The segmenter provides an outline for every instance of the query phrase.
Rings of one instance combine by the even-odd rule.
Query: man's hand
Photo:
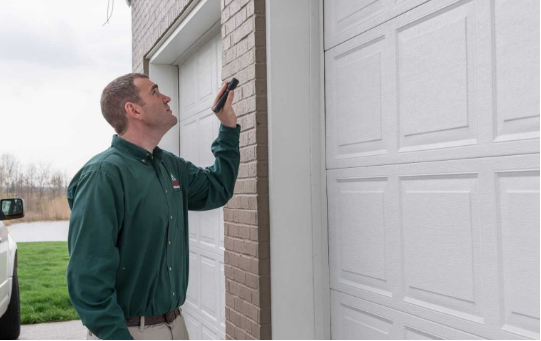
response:
[[[224,105],[220,111],[216,115],[217,117],[223,125],[228,127],[235,128],[237,123],[237,118],[235,113],[232,107],[232,104],[234,96],[234,90],[231,90],[228,95],[227,99]],[[223,86],[217,95],[213,104],[212,105],[213,108],[219,100],[221,96],[227,88],[228,82],[224,82]]]

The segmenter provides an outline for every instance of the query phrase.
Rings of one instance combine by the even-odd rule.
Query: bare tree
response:
[[[50,180],[51,171],[51,167],[50,163],[40,162],[38,165],[37,169],[36,180],[38,188],[39,198],[40,199],[42,199],[47,186]]]
[[[53,198],[59,197],[61,195],[63,186],[63,175],[61,171],[56,170],[51,173],[50,182],[49,184],[52,191]]]
[[[30,193],[34,193],[36,189],[36,184],[37,168],[35,164],[36,163],[31,163],[26,167],[25,174],[25,186],[26,190]]]
[[[68,176],[66,168],[63,173],[63,189],[62,187],[63,193],[61,194],[66,194],[67,189],[71,180]]]
[[[22,193],[25,192],[24,187],[25,177],[24,167],[19,163],[18,162],[13,172],[14,180],[13,190],[14,196],[19,196],[21,192]]]
[[[19,177],[19,167],[20,165],[18,159],[14,155],[5,153],[0,156],[0,163],[2,166],[3,185],[6,189],[7,192],[14,193],[16,189],[16,185]]]

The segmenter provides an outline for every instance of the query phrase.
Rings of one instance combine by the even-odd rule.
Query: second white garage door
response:
[[[224,264],[224,233],[223,208],[204,212],[189,212],[189,228],[190,270],[187,297],[183,309],[185,320],[191,339],[225,339],[225,287]],[[211,145],[218,135],[219,122],[210,108],[221,86],[221,42],[218,24],[218,33],[209,32],[199,41],[178,61],[179,73],[179,114],[180,136],[180,156],[200,167],[210,166],[214,164],[214,157],[211,151]]]
[[[539,2],[526,0],[353,1],[325,1],[325,51],[326,131],[330,271],[331,281],[331,336],[336,339],[478,339],[539,339],[539,331],[539,54]]]

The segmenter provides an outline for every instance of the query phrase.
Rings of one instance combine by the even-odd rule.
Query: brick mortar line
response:
[[[268,144],[264,143],[257,143],[254,145],[244,146],[238,149],[240,149],[241,150],[249,148],[247,147],[260,146],[268,146]],[[255,160],[250,160],[250,162],[251,162]]]
[[[266,261],[271,259],[269,258],[260,258],[260,256],[255,256],[243,253],[233,250],[226,250],[227,252],[232,254],[236,256],[242,256],[246,258],[250,258],[252,260],[261,260]],[[235,237],[228,235],[224,237],[228,237],[240,241],[245,241],[253,243],[260,243],[257,241],[255,241],[243,239],[239,237]],[[264,276],[260,274],[251,273],[253,274],[262,277],[271,277],[269,276]],[[235,268],[239,268],[240,269],[241,268],[228,263],[225,265],[229,265]],[[249,273],[249,270],[242,270],[244,271],[248,271]],[[263,242],[267,244],[269,243],[267,242]]]
[[[260,62],[255,61],[254,62],[239,70],[233,73],[233,75],[237,74],[243,71],[248,69],[250,66],[257,65],[257,66],[261,65],[266,64],[266,61],[258,61]],[[256,80],[265,80],[267,79],[266,75],[265,77],[255,77],[249,80],[249,81]],[[222,66],[222,68],[227,67],[225,66],[231,65],[231,62],[227,64]],[[266,95],[262,95],[265,96],[266,98]],[[236,46],[235,44],[234,46]]]
[[[238,237],[228,235],[224,237],[226,237],[240,241],[250,242],[253,243],[257,244],[264,243],[269,243],[267,242],[255,241]],[[246,255],[248,254],[240,253],[238,251],[230,250],[226,250],[226,251],[237,254],[242,255]],[[257,258],[258,260],[260,256],[254,256],[248,255],[248,256]]]
[[[243,299],[239,296],[229,293],[231,295],[236,298],[240,299],[241,300],[247,304],[249,304],[257,309],[261,310],[263,309],[261,309],[250,302],[247,301]],[[233,307],[227,306],[231,309],[247,318],[250,318],[243,312],[241,312],[237,310]],[[264,309],[265,311],[271,309]],[[255,322],[259,324],[261,323]]]
[[[261,112],[265,111],[266,113],[267,109],[254,109],[256,110],[247,111],[246,113],[239,115],[237,115],[237,119],[240,118],[242,118],[250,114]],[[244,99],[249,99],[252,97],[248,97]],[[263,128],[259,128],[257,129],[261,129]],[[233,74],[232,76],[234,76]]]
[[[254,161],[248,161],[241,164],[243,164],[248,165],[246,164],[254,163],[258,163],[258,161],[256,160],[252,160]]]
[[[256,213],[260,210],[254,209],[238,209],[226,208],[229,210],[237,210],[245,212],[252,212]],[[242,193],[240,194],[244,194],[246,193]]]
[[[245,130],[241,130],[240,134],[251,132],[253,130],[257,130],[257,127],[255,126],[250,128],[249,128]],[[246,97],[246,99],[250,98],[251,97]],[[243,116],[245,115],[241,116],[241,117],[245,117]],[[245,99],[244,97],[243,99]]]
[[[255,51],[257,47],[255,46],[252,47],[241,55],[234,58],[228,63],[226,64],[222,64],[222,67],[229,65],[233,62],[238,59],[240,59],[253,50],[254,51]],[[248,37],[245,37],[234,45],[230,46],[230,48],[222,53],[222,56],[230,51],[234,49],[236,49],[237,45],[238,45],[243,42],[243,41],[248,39]],[[254,62],[248,65],[247,67],[255,64],[256,63],[256,59],[254,55]],[[260,47],[258,48],[262,48],[264,47]],[[247,68],[242,69],[243,70]],[[222,59],[223,61],[223,56]]]
[[[256,225],[252,225],[244,223],[242,223],[244,227],[258,227],[262,225],[260,224]],[[232,221],[225,221],[224,219],[224,223],[235,224],[235,225],[242,224]],[[248,239],[241,239],[243,240],[255,242],[258,242]],[[237,253],[236,251],[231,250],[227,250],[225,251]],[[229,235],[226,236],[228,237],[235,238],[239,238],[237,237],[233,237]]]
[[[226,221],[226,223],[233,224],[238,226],[249,227],[258,227],[258,225],[252,225],[244,223],[239,223]],[[248,209],[234,209],[228,208],[226,209],[237,210],[248,211]],[[257,211],[256,209],[255,211]]]
[[[249,3],[249,1],[247,1],[246,4],[242,5],[237,11],[232,14],[235,15],[241,10],[246,7]],[[226,5],[222,11],[226,9],[227,7],[228,9],[232,6],[231,2],[230,4]]]
[[[253,320],[249,317],[245,315],[243,314],[245,313],[241,313],[237,310],[233,309],[230,307],[229,308],[245,318],[250,321],[254,323],[254,324],[261,325],[265,325]],[[232,324],[238,328],[243,328],[239,326],[234,324],[234,323],[230,321]],[[267,324],[269,324],[268,322]],[[251,335],[253,335],[252,333]]]

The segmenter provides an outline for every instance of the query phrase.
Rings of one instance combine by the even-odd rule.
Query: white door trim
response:
[[[330,339],[330,300],[328,250],[325,147],[323,16],[323,1],[299,0],[294,2],[266,1],[266,10],[268,116],[270,224],[272,339]]]
[[[202,37],[207,37],[210,31],[215,33],[216,23],[220,21],[221,15],[220,2],[213,0],[194,0],[182,15],[168,31],[158,42],[154,48],[144,58],[149,61],[148,70],[148,74],[151,80],[160,86],[160,91],[172,98],[170,105],[175,116],[179,119],[178,76],[178,69],[177,65],[180,59],[188,54],[192,51],[191,47]],[[160,142],[159,147],[169,151],[180,157],[180,124],[178,124],[167,132]]]
[[[151,50],[144,58],[149,59],[151,64],[173,64],[176,59],[180,56],[208,30],[221,18],[221,11],[219,1],[211,0],[194,0],[182,15],[168,31]]]

